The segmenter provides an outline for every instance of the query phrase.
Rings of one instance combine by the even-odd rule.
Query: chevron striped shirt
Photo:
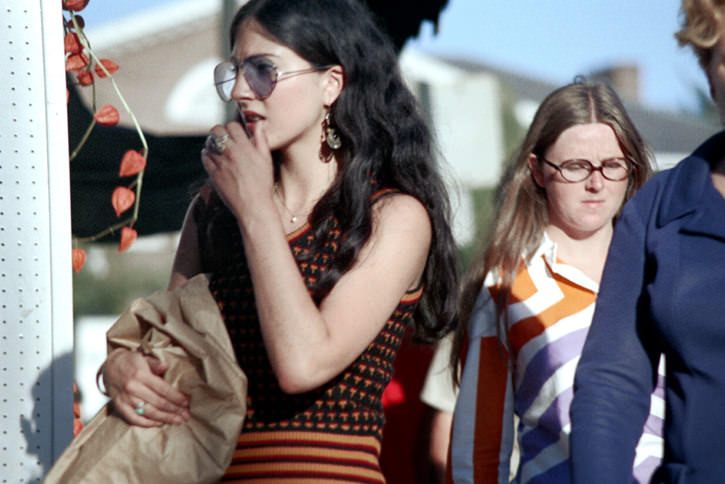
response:
[[[528,264],[523,263],[512,286],[511,303],[506,309],[509,347],[512,354],[512,364],[508,366],[496,333],[496,312],[492,294],[495,289],[495,279],[489,274],[477,301],[470,323],[470,338],[454,418],[451,446],[451,475],[455,483],[509,483],[510,458],[516,439],[520,457],[514,480],[518,483],[569,483],[569,409],[573,394],[574,373],[593,315],[598,285],[576,268],[556,259],[556,245],[546,236]],[[646,483],[661,459],[663,447],[662,430],[664,415],[663,366],[657,387],[652,397],[651,411],[636,453],[633,482]],[[519,418],[515,429],[514,416]]]

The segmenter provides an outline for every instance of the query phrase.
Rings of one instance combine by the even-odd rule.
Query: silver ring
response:
[[[225,150],[225,143],[230,138],[228,134],[219,135],[215,133],[211,133],[207,138],[205,144],[206,149],[211,152],[218,155],[222,155]]]
[[[144,409],[145,403],[144,401],[140,401],[136,407],[135,409],[135,413],[140,416],[143,416],[144,414]]]

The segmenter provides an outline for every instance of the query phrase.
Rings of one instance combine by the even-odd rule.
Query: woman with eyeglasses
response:
[[[460,385],[453,418],[449,470],[454,483],[508,483],[512,477],[516,483],[569,483],[569,403],[572,397],[573,375],[591,321],[614,224],[622,206],[651,174],[649,151],[614,91],[605,85],[581,80],[552,92],[541,104],[516,157],[505,174],[497,192],[496,212],[484,252],[475,261],[465,281],[461,302],[461,325],[454,340],[453,367],[461,366]],[[645,483],[652,467],[660,460],[661,446],[658,428],[646,428],[634,476]],[[651,424],[659,423],[654,415]]]
[[[211,182],[193,202],[184,224],[170,282],[172,289],[200,272],[211,272],[210,289],[222,312],[240,365],[248,377],[248,413],[225,482],[248,480],[286,482],[384,482],[378,462],[384,418],[380,397],[392,374],[395,356],[406,326],[413,325],[420,337],[437,338],[456,325],[456,252],[449,225],[448,202],[440,176],[436,173],[431,136],[414,98],[400,76],[395,51],[358,0],[251,0],[238,11],[231,24],[232,57],[215,69],[215,84],[221,97],[237,106],[240,120],[213,127],[201,157]],[[158,362],[124,351],[110,354],[102,375],[117,410],[128,421],[141,427],[183,422],[188,416],[188,403],[195,395],[183,395],[162,381],[163,368]]]
[[[602,283],[601,299],[576,374],[576,390],[572,404],[572,471],[574,482],[584,484],[624,482],[640,428],[647,415],[647,398],[653,387],[659,355],[666,357],[665,397],[667,410],[664,435],[664,459],[650,480],[652,484],[705,484],[725,482],[725,417],[725,315],[722,302],[725,295],[725,132],[719,131],[671,169],[656,174],[625,207],[616,228]],[[706,76],[721,122],[725,126],[725,0],[683,0],[681,6],[681,29],[674,35],[682,46],[692,47]]]

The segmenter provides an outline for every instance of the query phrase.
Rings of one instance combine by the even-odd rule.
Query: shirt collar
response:
[[[548,235],[545,230],[542,240],[533,257],[542,257],[551,272],[567,279],[573,283],[588,289],[597,294],[599,289],[599,284],[594,281],[580,270],[557,257],[558,249],[557,245]]]

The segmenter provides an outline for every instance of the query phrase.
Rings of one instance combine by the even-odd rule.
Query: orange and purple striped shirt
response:
[[[544,239],[528,264],[522,264],[512,286],[511,303],[506,307],[508,348],[511,354],[509,363],[500,345],[496,329],[497,322],[495,301],[496,281],[489,273],[470,320],[469,344],[463,369],[461,386],[455,409],[451,446],[451,477],[455,483],[507,484],[512,473],[516,483],[551,483],[564,484],[569,482],[569,408],[573,395],[574,374],[592,318],[599,285],[576,268],[556,258],[556,245],[545,235]],[[650,414],[637,450],[633,474],[635,482],[647,482],[661,458],[663,448],[662,429],[664,415],[663,368],[653,397]],[[518,466],[511,465],[511,457],[514,446],[518,446]]]

